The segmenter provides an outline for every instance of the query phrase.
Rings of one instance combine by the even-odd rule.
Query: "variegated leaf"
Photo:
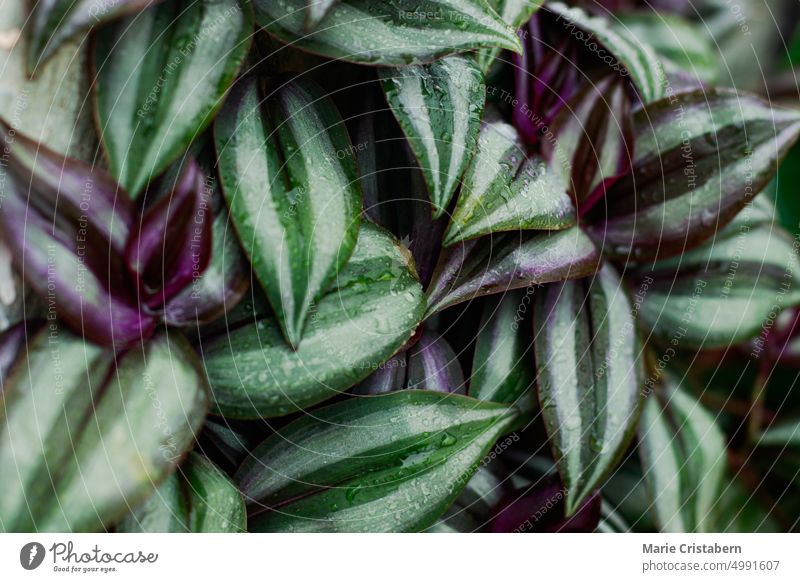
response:
[[[398,66],[430,62],[448,55],[475,49],[496,47],[517,51],[521,50],[517,36],[483,0],[341,0],[332,7],[325,18],[325,26],[309,33],[306,28],[307,0],[253,0],[257,23],[283,42],[312,53],[362,64]]]
[[[634,435],[642,401],[644,366],[632,312],[632,305],[620,280],[611,267],[605,266],[592,278],[556,283],[535,294],[535,346],[539,395],[544,421],[566,492],[566,511],[569,516],[600,486],[616,466]]]
[[[532,391],[535,376],[533,342],[528,314],[532,311],[531,293],[520,290],[487,298],[476,342],[470,381],[469,395],[482,400],[514,404],[523,410],[531,410],[535,396]]]
[[[715,237],[699,247],[680,256],[655,263],[650,269],[643,269],[637,279],[648,288],[640,307],[640,317],[643,324],[662,340],[674,342],[684,347],[708,348],[723,347],[755,337],[766,328],[768,320],[781,310],[800,304],[800,262],[793,239],[780,227],[770,222],[750,220],[751,207],[747,207],[735,221]]]
[[[245,79],[235,87],[215,125],[215,132],[222,187],[231,211],[231,217],[258,279],[265,291],[287,340],[296,348],[300,343],[312,306],[330,286],[352,253],[358,237],[362,196],[351,142],[336,107],[317,85],[308,80],[287,82],[274,91],[268,100],[262,101],[255,79]]]
[[[606,18],[599,16],[591,16],[579,7],[570,7],[560,2],[549,2],[545,8],[555,14],[557,23],[562,26],[564,34],[570,34],[589,49],[597,51],[597,43],[604,47],[605,63],[611,67],[620,67],[627,72],[642,102],[649,103],[662,98],[665,94],[667,84],[663,67],[654,50],[649,45],[642,42],[624,27],[616,23],[613,18]]]
[[[167,168],[212,121],[247,54],[252,36],[253,15],[249,0],[173,0],[150,7],[140,14],[103,28],[96,35],[94,57],[95,81],[94,87],[95,111],[111,174],[136,198],[150,181]]]
[[[489,3],[508,26],[513,30],[519,30],[522,25],[529,20],[534,13],[542,6],[545,0],[489,0]],[[494,47],[494,49],[486,49],[479,51],[476,58],[479,66],[484,73],[488,72],[491,66],[502,50]]]
[[[483,77],[473,58],[466,56],[451,56],[427,65],[378,70],[388,103],[406,135],[425,178],[433,209],[433,218],[438,218],[446,208],[470,159],[475,153],[485,98],[485,89]]]
[[[606,253],[622,259],[647,260],[680,254],[704,241],[727,224],[775,175],[780,161],[800,135],[800,112],[772,107],[765,101],[755,96],[728,89],[704,89],[671,96],[643,108],[634,116],[635,152],[632,173],[615,184],[607,194],[607,203],[599,205],[589,214],[593,235]]]
[[[483,124],[478,145],[478,149],[464,178],[464,184],[444,238],[444,244],[448,247],[460,242],[496,232],[526,230],[562,230],[575,224],[575,208],[567,192],[568,184],[540,158],[528,158],[515,129],[510,125],[500,121]]]
[[[452,247],[442,254],[428,290],[428,315],[435,313],[448,307],[486,295],[505,292],[515,289],[562,280],[586,276],[594,272],[600,260],[600,255],[591,239],[578,226],[565,230],[539,233],[529,232],[505,233],[467,241]]]
[[[337,276],[333,288],[317,303],[306,333],[295,350],[282,339],[279,324],[269,315],[259,315],[256,321],[252,313],[235,329],[204,342],[204,361],[214,397],[214,408],[229,418],[254,418],[286,415],[334,397],[361,381],[399,349],[410,339],[424,312],[425,300],[407,251],[387,232],[367,221],[362,226],[357,247],[346,267]]]
[[[682,388],[678,379],[669,374],[664,376],[666,388],[663,393],[655,392],[648,397],[644,407],[639,432],[640,449],[644,474],[652,500],[651,511],[661,532],[716,532],[714,509],[718,502],[726,471],[726,441],[712,414]]]
[[[116,531],[122,533],[230,533],[246,531],[246,514],[244,500],[236,486],[223,471],[199,453],[192,453],[183,464],[151,493],[150,497],[117,525]]]

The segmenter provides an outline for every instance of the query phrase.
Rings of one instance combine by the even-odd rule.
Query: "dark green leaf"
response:
[[[651,519],[650,512],[650,502],[645,481],[641,469],[635,458],[629,457],[626,462],[614,471],[609,477],[602,489],[604,500],[621,518],[630,525],[630,529],[637,532],[653,532],[657,529]]]
[[[450,505],[464,487],[486,452],[504,432],[508,431],[517,416],[515,409],[496,404],[480,402],[461,396],[419,391],[402,391],[386,395],[363,397],[327,407],[294,422],[259,446],[245,462],[236,476],[251,509],[251,529],[258,531],[420,531],[430,526]]]
[[[717,506],[714,510],[718,520],[714,530],[715,533],[779,533],[781,528],[770,513],[779,508],[780,503],[772,506],[762,507],[759,496],[746,488],[741,480],[733,478],[725,484]]]
[[[191,444],[205,417],[207,405],[207,387],[198,358],[180,335],[160,336],[116,359],[113,353],[91,345],[51,324],[28,344],[27,357],[20,360],[12,371],[0,405],[0,464],[4,477],[0,498],[0,523],[5,531],[91,531],[110,526],[171,473]]]
[[[271,318],[245,325],[204,344],[204,360],[214,396],[216,410],[229,417],[265,417],[285,415],[334,397],[363,379],[395,352],[411,337],[425,310],[424,294],[413,273],[408,254],[389,234],[371,223],[363,223],[355,252],[346,266],[338,275],[333,289],[317,303],[307,331],[296,350],[284,343],[277,322]]]
[[[640,448],[645,477],[652,502],[651,510],[661,532],[714,532],[717,517],[713,511],[720,495],[726,472],[726,443],[724,435],[715,422],[715,418],[681,387],[678,380],[670,375],[665,377],[667,388],[663,394],[656,392],[648,397],[643,410],[639,432]]]
[[[567,494],[566,511],[569,516],[600,486],[616,466],[634,434],[641,406],[644,375],[641,348],[636,332],[631,303],[620,280],[611,267],[605,265],[594,278],[551,284],[535,294],[535,345],[540,401],[547,431]]]
[[[485,87],[482,75],[472,57],[452,56],[427,65],[380,70],[379,74],[388,103],[404,132],[423,172],[432,204],[434,217],[438,218],[447,207],[463,173],[476,148],[485,98]]]
[[[501,231],[536,230],[559,230],[575,225],[575,208],[567,192],[567,183],[548,167],[542,159],[527,157],[523,144],[516,131],[511,125],[499,121],[484,124],[481,130],[477,151],[464,178],[464,183],[444,239],[444,245],[451,246],[462,241]]]
[[[597,527],[597,532],[602,533],[624,533],[632,531],[630,526],[625,520],[623,516],[611,504],[604,500],[601,501],[601,519]]]
[[[444,56],[473,49],[497,47],[517,51],[521,49],[515,34],[483,0],[340,0],[325,17],[325,25],[310,33],[305,29],[307,0],[253,0],[257,23],[283,42],[326,57],[367,64],[399,66],[429,62]]]
[[[270,301],[286,338],[295,347],[300,343],[312,306],[330,286],[353,251],[358,234],[362,198],[352,146],[341,118],[333,103],[310,81],[287,82],[275,90],[263,107],[255,80],[250,79],[236,86],[215,126],[215,131],[223,189],[231,210],[231,216],[256,274]]]
[[[632,174],[614,185],[607,196],[608,203],[598,205],[593,232],[607,253],[621,258],[652,259],[678,254],[706,239],[728,223],[774,176],[779,162],[800,134],[800,112],[771,107],[760,98],[728,89],[704,89],[671,96],[642,109],[635,117],[636,148]]]
[[[159,0],[115,0],[111,2],[99,2],[95,0],[40,0],[33,3],[28,29],[28,49],[27,68],[30,73],[36,73],[41,63],[50,57],[65,41],[78,34],[103,25],[126,14],[140,11]]]
[[[211,122],[247,53],[252,33],[252,12],[249,2],[237,0],[176,0],[153,6],[135,17],[124,19],[97,32],[94,52],[96,113],[111,172],[133,197],[137,196],[153,177],[161,173]]]
[[[800,189],[800,146],[795,145],[790,150],[770,186],[764,192],[769,194],[775,202],[777,210],[777,220],[791,233],[796,235],[800,234],[800,197],[796,196],[796,192]],[[797,77],[800,79],[800,72]]]
[[[598,251],[589,237],[578,226],[566,230],[540,233],[529,232],[505,233],[468,241],[454,246],[441,256],[428,291],[428,314],[433,314],[453,305],[494,293],[502,293],[515,289],[589,275],[594,272],[600,259]]]
[[[246,530],[246,515],[244,501],[235,484],[213,463],[201,455],[193,452],[179,469],[158,487],[145,502],[118,524],[116,530],[122,533],[220,533],[241,532]]]
[[[234,427],[224,418],[215,420],[208,420],[204,426],[204,435],[210,443],[210,448],[218,452],[217,458],[228,466],[234,468],[238,467],[244,459],[262,438],[263,434],[258,436],[256,440]]]
[[[531,307],[531,292],[515,291],[503,295],[488,298],[483,313],[475,347],[469,393],[473,397],[484,400],[518,405],[522,410],[531,409],[535,397],[532,392],[535,374],[534,367],[533,339],[530,334],[529,319],[526,315]]]
[[[544,0],[489,0],[489,4],[512,30],[519,30],[543,4]],[[480,50],[477,54],[477,61],[482,71],[487,74],[493,62],[501,52],[500,48]]]

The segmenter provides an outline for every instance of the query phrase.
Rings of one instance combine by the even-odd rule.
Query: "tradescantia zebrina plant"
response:
[[[97,3],[55,0],[37,3],[30,16],[21,0],[9,0],[0,31],[0,300],[0,529],[7,531],[281,532],[308,531],[755,531],[795,529],[799,400],[792,390],[800,349],[796,326],[800,309],[799,215],[786,200],[800,184],[786,184],[784,156],[797,156],[800,102],[727,79],[714,48],[727,18],[710,2],[691,15],[674,2],[408,1],[194,0]]]

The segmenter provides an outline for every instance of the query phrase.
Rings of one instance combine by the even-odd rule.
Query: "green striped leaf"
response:
[[[567,192],[568,186],[558,173],[552,171],[542,159],[527,157],[523,144],[516,131],[511,125],[499,121],[484,124],[481,130],[477,151],[464,178],[464,183],[444,238],[444,246],[451,246],[462,241],[501,231],[536,230],[561,230],[574,225],[576,220],[574,204]]]
[[[496,404],[479,402],[463,396],[409,390],[383,395],[357,398],[321,409],[292,423],[260,445],[243,464],[236,476],[250,508],[250,526],[252,531],[289,532],[379,531],[388,532],[422,531],[431,525],[451,504],[463,489],[485,454],[498,438],[511,428],[517,417],[516,409]]]
[[[297,411],[338,395],[366,377],[393,354],[411,337],[424,312],[425,302],[421,287],[414,275],[408,252],[384,230],[370,223],[363,223],[355,252],[345,268],[339,273],[334,286],[318,303],[303,339],[295,350],[284,342],[277,322],[271,318],[263,318],[238,328],[204,343],[204,361],[214,397],[216,411],[228,417],[250,418],[280,416]]]
[[[568,6],[560,2],[549,2],[545,8],[557,16],[557,22],[564,27],[564,32],[571,35],[588,49],[596,52],[598,43],[610,53],[603,59],[610,67],[621,66],[626,70],[642,102],[646,104],[663,98],[667,85],[663,67],[652,47],[640,41],[623,26],[613,20],[597,16],[591,16],[582,9]]]
[[[535,346],[539,395],[545,424],[564,485],[567,490],[566,509],[570,515],[600,486],[615,468],[634,435],[641,406],[644,375],[640,344],[635,329],[631,303],[618,277],[611,267],[605,265],[594,278],[554,284],[535,294]]]
[[[317,28],[321,22],[339,0],[308,0],[306,8],[306,14],[305,27],[307,31],[311,31]]]
[[[796,421],[788,421],[769,427],[759,438],[757,444],[761,446],[783,447],[800,448],[800,422]]]
[[[86,96],[90,90],[89,59],[86,42],[67,41],[51,59],[37,67],[36,78],[30,78],[26,69],[26,51],[29,45],[21,31],[30,29],[30,3],[26,0],[3,0],[0,16],[0,30],[4,42],[0,42],[0,119],[19,132],[63,155],[89,161],[95,157],[97,144],[91,110],[86,103]]]
[[[512,30],[519,30],[533,15],[542,5],[545,0],[489,0],[490,6],[494,9],[504,22],[510,26]],[[494,61],[501,52],[501,48],[479,50],[476,57],[479,67],[486,74]]]
[[[678,257],[657,262],[653,268],[639,273],[639,280],[648,287],[641,306],[640,317],[643,324],[657,336],[667,341],[676,341],[683,347],[724,347],[755,337],[780,310],[800,304],[800,261],[795,250],[793,238],[780,227],[769,222],[754,223],[748,216],[752,211],[748,206],[736,221],[703,245]]]
[[[646,44],[653,48],[662,62],[666,72],[688,74],[704,82],[712,83],[716,80],[718,69],[718,51],[712,43],[713,36],[708,34],[702,22],[695,23],[680,15],[661,12],[638,11],[616,15],[621,26],[629,30],[640,43]]]
[[[134,17],[122,20],[97,32],[94,52],[96,113],[111,173],[134,197],[139,194],[151,179],[167,168],[211,122],[247,53],[252,33],[252,12],[249,2],[237,0],[179,0],[159,4]]]
[[[663,393],[655,392],[648,397],[643,410],[639,432],[640,450],[645,477],[652,502],[651,511],[661,532],[714,532],[717,516],[713,513],[726,477],[726,440],[714,417],[681,387],[677,379],[669,375],[665,379],[666,388]]]
[[[28,28],[28,44],[27,67],[31,74],[38,73],[41,63],[49,58],[69,39],[127,14],[138,12],[160,0],[115,0],[107,2],[99,2],[95,0],[40,0],[33,3]]]
[[[534,365],[533,340],[530,333],[529,320],[525,315],[531,311],[531,292],[514,291],[503,295],[488,298],[485,304],[476,343],[469,391],[469,395],[481,400],[515,404],[523,410],[530,410],[533,406]]]
[[[158,336],[116,360],[113,354],[57,328],[49,327],[30,341],[26,357],[20,360],[9,376],[0,405],[0,468],[4,476],[0,500],[0,527],[6,531],[94,531],[109,527],[136,505],[175,469],[182,455],[190,448],[207,412],[207,387],[198,358],[187,341],[177,334]]]
[[[505,233],[467,241],[445,251],[440,258],[428,290],[428,316],[448,307],[486,295],[567,279],[587,276],[595,271],[600,259],[599,253],[591,239],[577,226],[566,230],[540,233],[528,232]]]
[[[258,279],[267,295],[286,338],[293,347],[299,345],[313,305],[330,286],[353,251],[358,237],[362,197],[353,148],[342,120],[332,102],[310,80],[282,84],[263,104],[254,79],[247,79],[234,89],[215,125],[215,132],[222,187],[231,210],[231,217]]]
[[[485,99],[485,87],[482,74],[471,57],[452,56],[427,65],[378,70],[378,74],[389,105],[407,137],[425,178],[433,208],[433,218],[438,218],[447,207],[463,173],[476,148]]]
[[[118,524],[115,531],[122,533],[225,533],[246,531],[246,514],[244,500],[234,483],[208,459],[196,453],[192,453],[179,469],[158,487],[147,500]]]
[[[310,33],[305,29],[307,0],[254,0],[256,22],[271,34],[285,43],[307,51],[331,58],[366,64],[398,66],[430,62],[445,56],[474,49],[498,47],[520,52],[521,47],[515,34],[483,0],[340,0],[325,17],[325,25]]]
[[[634,116],[636,143],[632,174],[616,183],[607,194],[608,203],[589,216],[593,219],[593,233],[598,240],[602,239],[605,252],[615,257],[647,260],[677,255],[707,239],[727,224],[776,174],[779,163],[800,134],[800,112],[774,108],[758,97],[728,89],[704,89],[671,96],[642,109]]]

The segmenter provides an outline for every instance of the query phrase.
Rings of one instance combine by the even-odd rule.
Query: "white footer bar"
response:
[[[450,579],[499,581],[555,579],[560,580],[598,579],[605,580],[732,580],[741,581],[800,580],[800,538],[790,534],[666,535],[626,534],[491,535],[485,534],[356,535],[254,534],[221,535],[211,534],[162,535],[78,534],[0,534],[0,580],[64,580],[95,579],[139,582],[156,575],[158,580],[218,580],[222,582],[250,579],[282,582],[292,579],[352,582],[378,579],[382,582]]]

